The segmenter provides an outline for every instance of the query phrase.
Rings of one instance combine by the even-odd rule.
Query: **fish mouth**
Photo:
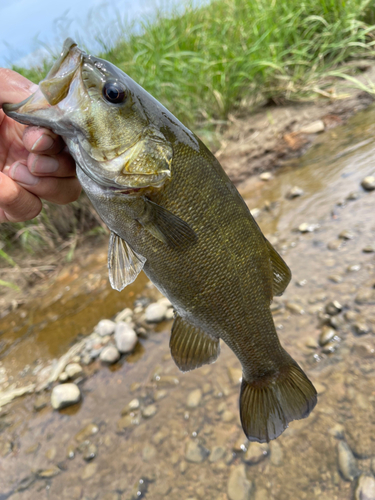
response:
[[[39,84],[37,91],[22,102],[15,104],[11,104],[7,103],[2,106],[5,114],[23,124],[30,125],[44,126],[48,128],[52,128],[56,133],[62,133],[61,127],[56,124],[57,120],[60,115],[57,108],[51,109],[64,99],[68,95],[71,84],[74,77],[81,67],[84,54],[73,40],[68,37],[65,41],[60,55],[45,78]]]

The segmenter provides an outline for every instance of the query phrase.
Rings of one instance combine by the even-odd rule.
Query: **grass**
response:
[[[215,0],[199,8],[187,8],[184,13],[172,13],[167,16],[159,14],[151,20],[144,20],[137,27],[122,24],[122,34],[115,42],[101,39],[102,52],[98,55],[112,62],[127,73],[166,106],[184,123],[202,135],[217,125],[225,124],[229,114],[253,107],[262,102],[282,103],[288,100],[312,99],[327,94],[326,86],[332,86],[332,78],[347,75],[341,65],[352,58],[374,57],[375,31],[375,0]],[[84,198],[74,206],[71,214],[75,221],[65,221],[61,228],[65,208],[54,209],[50,206],[35,222],[15,225],[6,224],[0,239],[9,247],[18,242],[30,250],[44,246],[50,247],[96,226],[99,222],[88,208]],[[40,82],[51,64],[45,60],[40,66],[30,69],[14,68],[35,82]],[[83,219],[87,214],[88,222]]]

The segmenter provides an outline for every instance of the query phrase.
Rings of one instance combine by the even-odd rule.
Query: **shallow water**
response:
[[[37,394],[28,395],[3,408],[0,414],[0,499],[22,500],[31,499],[145,499],[269,500],[309,499],[350,500],[357,486],[357,480],[346,480],[338,467],[338,445],[344,441],[355,454],[356,477],[360,472],[375,473],[375,301],[370,297],[375,281],[375,254],[361,251],[369,244],[375,245],[375,194],[362,191],[360,180],[375,172],[375,109],[371,108],[352,118],[346,126],[336,128],[319,137],[305,156],[286,165],[267,183],[252,178],[243,194],[250,207],[261,209],[257,221],[292,269],[293,279],[284,296],[275,300],[274,316],[281,341],[290,354],[301,364],[318,389],[318,405],[308,419],[292,423],[282,436],[262,450],[245,442],[240,425],[238,411],[239,363],[226,346],[216,364],[185,374],[180,373],[170,358],[168,345],[171,323],[164,323],[141,342],[143,349],[109,369],[96,361],[85,369],[87,376],[80,384],[83,395],[82,403],[60,412],[53,411],[49,405],[37,413],[33,407]],[[110,317],[142,295],[158,297],[157,292],[149,286],[145,292],[146,277],[120,294],[108,288],[104,253],[55,282],[38,304],[27,304],[0,321],[1,365],[8,380],[3,383],[23,385],[32,380],[35,367],[63,354],[77,336],[88,334],[100,319]],[[344,310],[333,319],[337,334],[330,353],[315,345],[327,317],[317,317],[331,300],[339,300]],[[97,455],[90,463],[84,460],[85,440],[96,446]],[[128,418],[120,413],[132,399],[139,399],[140,407]],[[293,184],[305,190],[301,197],[291,200],[284,197]],[[188,406],[189,393],[198,389],[200,393],[199,405],[192,408]],[[302,234],[296,229],[302,223],[319,225],[314,232]],[[92,422],[99,430],[94,434],[78,433]],[[351,231],[353,239],[339,240],[338,235],[344,230]],[[359,324],[364,324],[370,333],[355,335]],[[151,405],[155,414],[147,418],[143,410]],[[358,192],[358,199],[347,201],[348,194]]]

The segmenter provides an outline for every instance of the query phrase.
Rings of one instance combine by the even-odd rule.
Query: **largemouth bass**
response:
[[[291,421],[307,417],[316,404],[316,391],[300,367],[282,347],[277,336],[270,309],[272,298],[283,293],[291,278],[290,270],[280,256],[263,235],[243,200],[213,155],[196,136],[156,100],[127,75],[108,62],[86,54],[69,38],[65,43],[61,55],[35,93],[22,103],[3,105],[5,113],[21,123],[47,127],[63,137],[77,165],[78,178],[98,213],[111,231],[108,258],[110,280],[113,287],[120,290],[133,281],[142,269],[154,284],[173,303],[175,314],[170,343],[172,357],[181,371],[187,371],[215,361],[220,354],[220,338],[231,348],[241,363],[243,372],[240,397],[240,416],[245,435],[252,441],[265,442],[278,437]]]

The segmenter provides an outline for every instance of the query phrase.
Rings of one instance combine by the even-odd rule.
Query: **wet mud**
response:
[[[281,342],[307,373],[318,390],[318,404],[309,418],[291,424],[281,437],[267,445],[249,444],[242,433],[238,411],[240,365],[226,345],[215,364],[184,374],[178,371],[169,354],[170,321],[162,322],[141,337],[135,354],[124,356],[112,367],[103,366],[98,359],[84,367],[84,375],[77,381],[83,397],[80,403],[60,411],[51,410],[49,390],[25,395],[0,409],[0,499],[23,500],[46,499],[127,500],[141,498],[156,500],[268,500],[311,499],[344,500],[375,497],[375,191],[369,192],[361,188],[361,180],[375,173],[375,108],[371,107],[351,118],[346,125],[337,127],[320,136],[306,155],[283,166],[267,182],[254,177],[246,181],[241,192],[265,234],[282,254],[292,270],[293,278],[285,294],[274,301],[272,308]],[[44,366],[67,351],[73,343],[91,332],[100,319],[109,318],[125,307],[134,308],[134,302],[143,297],[156,301],[160,296],[144,277],[119,295],[108,288],[104,253],[91,261],[86,266],[58,279],[38,302],[25,304],[0,321],[0,391],[35,383],[39,365]],[[300,187],[298,197],[290,194],[292,186]]]

